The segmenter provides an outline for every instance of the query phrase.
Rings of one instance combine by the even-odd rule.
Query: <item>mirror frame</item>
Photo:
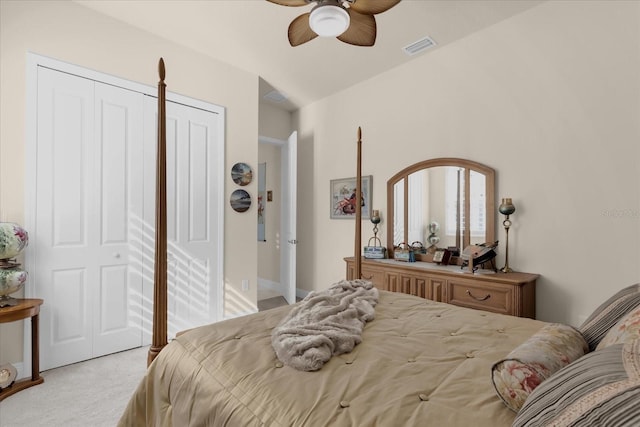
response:
[[[394,233],[394,190],[397,183],[404,179],[404,220],[405,240],[407,239],[408,227],[408,176],[413,173],[428,168],[440,166],[449,166],[465,168],[465,194],[469,194],[470,181],[468,177],[471,170],[484,174],[486,178],[486,219],[485,242],[495,242],[496,234],[495,199],[495,170],[483,164],[469,160],[457,158],[437,158],[419,162],[409,166],[392,176],[387,182],[387,212],[386,216],[387,228],[387,251],[389,258],[394,258],[394,243],[393,239]],[[470,204],[469,198],[465,198],[464,205],[464,214],[467,222],[463,236],[463,249],[471,243],[469,220]],[[430,261],[431,256],[415,258],[425,261]]]

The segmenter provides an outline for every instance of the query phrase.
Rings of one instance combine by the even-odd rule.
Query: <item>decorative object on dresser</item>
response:
[[[403,242],[394,247],[394,258],[399,261],[410,262],[415,262],[415,255],[413,249],[407,243]]]
[[[491,243],[484,243],[477,245],[470,245],[465,248],[461,256],[462,262],[462,268],[468,265],[471,272],[475,272],[479,267],[486,268],[483,266],[487,263],[491,263],[491,268],[494,272],[498,272],[495,266],[495,261],[496,254],[495,249],[498,245],[498,241]]]
[[[382,259],[386,258],[386,248],[382,246],[381,240],[377,236],[379,230],[378,225],[381,221],[380,213],[379,210],[373,210],[372,215],[370,219],[374,226],[373,230],[374,236],[369,239],[367,246],[364,247],[364,257],[367,258],[378,259]],[[373,240],[373,247],[371,244]]]
[[[504,273],[509,273],[513,271],[509,266],[509,261],[508,257],[509,253],[509,229],[512,224],[511,219],[510,221],[509,216],[515,212],[515,207],[512,202],[512,198],[503,198],[501,203],[499,207],[499,212],[505,216],[503,223],[505,230],[506,241],[505,250],[505,266],[500,270]]]
[[[28,235],[27,231],[17,224],[9,222],[0,222],[0,307],[11,306],[17,305],[17,299],[8,296],[18,291],[23,288],[27,278],[27,272],[19,268],[20,264],[16,262],[14,258],[21,253],[28,244]]]
[[[450,257],[451,257],[451,253],[448,249],[442,248],[437,248],[433,256],[433,262],[443,265],[448,265]]]
[[[430,245],[427,251],[430,253],[434,254],[437,249],[437,245],[440,240],[436,233],[440,230],[440,226],[436,221],[431,221],[428,226],[429,234],[427,238],[427,241]]]

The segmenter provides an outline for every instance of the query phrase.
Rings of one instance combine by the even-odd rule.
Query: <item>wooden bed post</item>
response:
[[[361,229],[362,209],[361,205],[362,195],[362,191],[361,184],[362,186],[361,157],[361,147],[362,143],[361,138],[361,127],[358,127],[357,138],[357,163],[356,186],[356,218],[355,245],[354,252],[355,262],[354,279],[361,279]]]
[[[155,248],[154,291],[152,344],[148,352],[147,365],[148,367],[154,359],[167,344],[167,228],[166,205],[166,110],[165,93],[166,85],[164,81],[165,77],[165,64],[161,57],[159,61],[158,106],[157,170],[156,179],[156,217]]]

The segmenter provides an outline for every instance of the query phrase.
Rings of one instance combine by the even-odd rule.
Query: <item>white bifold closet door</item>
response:
[[[151,343],[155,237],[155,180],[157,136],[157,100],[152,96],[44,67],[38,67],[36,161],[34,206],[30,207],[35,226],[30,232],[32,296],[44,299],[40,317],[41,365],[43,370]],[[221,307],[223,230],[224,130],[223,110],[218,107],[211,111],[174,102],[167,102],[168,316],[170,338],[178,331],[217,321]]]
[[[41,332],[41,366],[43,370],[139,346],[142,342],[142,251],[141,224],[143,212],[143,95],[138,93],[41,67],[38,71],[38,118],[35,228],[29,245],[35,245],[35,295],[44,299],[40,318]]]
[[[167,166],[167,202],[168,336],[173,338],[177,332],[217,321],[219,316],[217,305],[219,298],[222,256],[220,252],[222,212],[223,165],[222,142],[223,123],[219,114],[169,101],[166,105]],[[155,224],[155,194],[157,114],[146,114],[145,119],[145,171],[144,200],[145,224]],[[145,312],[152,312],[153,290],[153,263],[145,259],[144,290]],[[155,246],[155,226],[144,237],[144,246],[153,250]],[[157,99],[145,96],[146,111],[156,111]],[[144,327],[144,344],[150,344],[151,323]]]

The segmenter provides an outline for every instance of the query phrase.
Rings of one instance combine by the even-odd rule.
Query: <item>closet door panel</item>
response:
[[[36,186],[35,230],[30,230],[36,263],[33,275],[35,295],[45,300],[41,313],[41,365],[44,370],[131,348],[141,345],[141,301],[142,135],[142,94],[42,67],[38,71]]]
[[[94,357],[141,346],[142,342],[141,322],[142,274],[142,240],[141,235],[143,184],[143,94],[100,83],[95,83],[95,118],[94,151],[97,183],[95,200],[100,223],[100,236],[96,248],[99,256],[95,261],[100,272],[93,312]]]
[[[223,142],[219,136],[221,122],[218,114],[168,101],[166,130],[167,138],[167,179],[168,301],[168,333],[171,338],[179,331],[214,322],[218,316],[216,304],[218,292],[217,272],[222,266],[217,264],[220,237],[217,232],[221,199],[218,189],[223,173],[219,165],[223,159],[218,158],[219,148]],[[155,244],[155,171],[157,114],[145,115],[145,166],[145,192],[145,223],[154,232],[145,236],[145,248],[151,252],[144,258],[152,261]],[[153,277],[153,272],[144,278],[145,300],[152,299]],[[148,105],[155,105],[156,99],[148,97],[145,101]],[[145,343],[149,339],[145,331]]]
[[[32,276],[36,296],[45,299],[40,314],[41,336],[41,369],[44,370],[90,358],[92,354],[91,304],[94,299],[92,284],[98,282],[98,271],[95,266],[97,233],[91,232],[98,227],[95,205],[91,202],[94,182],[91,146],[93,135],[93,95],[94,85],[91,81],[41,67],[38,71],[38,113],[36,163],[37,208],[35,215],[36,230],[30,230],[30,245],[34,245],[37,267]]]

